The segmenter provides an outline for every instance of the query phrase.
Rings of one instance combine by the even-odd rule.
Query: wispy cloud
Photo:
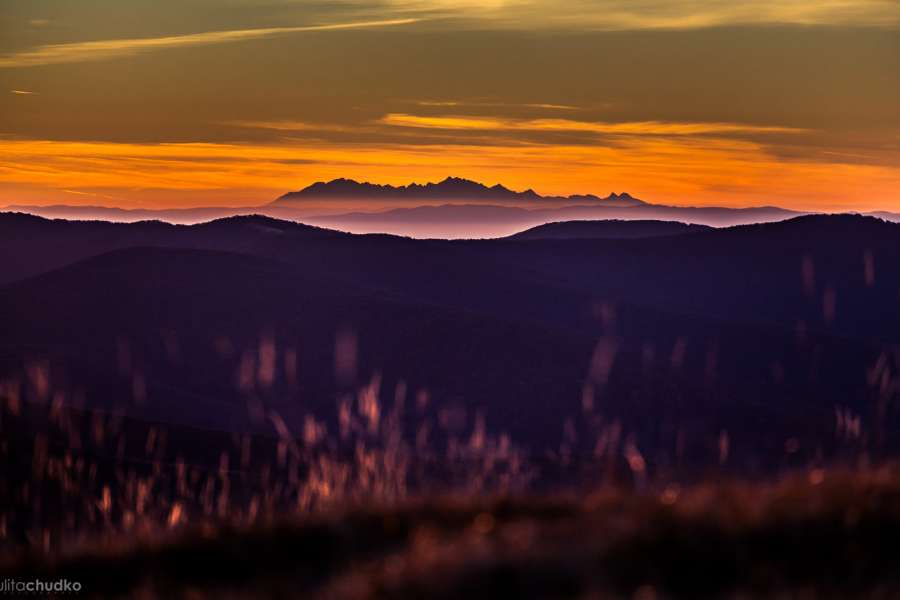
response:
[[[834,25],[895,27],[900,25],[900,12],[897,0],[747,0],[740,2],[729,0],[692,0],[688,2],[667,0],[497,0],[486,2],[458,2],[450,0],[388,0],[395,8],[461,17],[476,25],[536,28],[560,28],[594,30],[688,29],[734,25],[792,24],[797,25]]]
[[[36,92],[26,90],[22,90],[14,89],[9,91],[15,95],[34,95],[35,93]]]
[[[224,124],[232,126],[255,129],[262,129],[285,132],[327,132],[350,133],[359,133],[373,130],[371,126],[346,125],[331,123],[315,123],[302,121],[288,120],[280,121],[229,121]]]
[[[461,116],[421,116],[399,113],[390,113],[378,121],[386,125],[413,128],[458,130],[482,130],[536,132],[571,132],[630,135],[660,135],[671,136],[778,133],[803,133],[809,130],[789,127],[716,122],[676,122],[654,121],[619,122],[597,122],[566,119],[514,119]]]
[[[119,199],[118,197],[104,194],[67,189],[60,190],[65,193],[74,195],[96,197],[115,200]]]
[[[403,19],[376,20],[306,26],[262,28],[238,30],[216,31],[165,37],[101,40],[47,45],[28,50],[0,56],[0,68],[26,67],[52,64],[69,63],[105,59],[170,48],[227,43],[266,38],[293,33],[342,30],[396,26],[414,23],[422,20],[417,18],[405,18]]]
[[[421,100],[413,102],[418,106],[433,107],[464,107],[507,108],[527,108],[551,110],[579,110],[579,107],[569,105],[549,103],[511,103],[471,101],[441,100],[439,101],[427,100]]]

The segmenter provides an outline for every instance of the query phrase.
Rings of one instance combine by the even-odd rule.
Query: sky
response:
[[[0,0],[0,204],[62,204],[152,208],[259,205],[316,181],[344,177],[389,184],[436,181],[451,175],[548,194],[627,192],[656,204],[735,206],[775,205],[806,210],[900,210],[900,0],[461,0],[128,0]]]

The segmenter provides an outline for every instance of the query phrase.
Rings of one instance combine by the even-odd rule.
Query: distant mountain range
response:
[[[396,208],[378,212],[359,211],[301,218],[303,222],[357,234],[372,233],[388,233],[417,238],[487,238],[506,237],[530,228],[553,222],[612,220],[626,221],[639,220],[676,221],[681,223],[720,227],[779,221],[807,214],[774,207],[735,208],[658,206],[646,203],[628,206],[599,204],[555,205],[527,208],[489,204],[446,204]]]
[[[275,204],[326,199],[349,199],[410,200],[414,201],[429,200],[462,200],[469,201],[478,200],[501,201],[588,202],[600,202],[608,206],[632,206],[645,204],[627,193],[613,193],[605,197],[599,197],[591,194],[563,196],[543,196],[530,189],[519,192],[511,190],[500,184],[489,186],[467,179],[454,177],[448,177],[439,182],[422,184],[414,183],[402,186],[381,185],[341,178],[326,182],[317,182],[301,190],[285,194],[276,200]]]
[[[344,178],[315,183],[301,190],[285,194],[267,205],[247,207],[212,207],[177,209],[128,209],[94,206],[51,206],[11,205],[5,210],[73,220],[97,219],[124,222],[158,220],[179,224],[195,224],[230,216],[260,214],[275,218],[296,221],[351,233],[386,233],[416,238],[493,238],[506,237],[543,224],[579,220],[665,221],[720,227],[779,221],[807,214],[773,206],[739,208],[656,205],[636,198],[627,193],[614,193],[604,197],[588,194],[564,196],[543,196],[531,190],[517,192],[500,185],[488,186],[466,179],[449,177],[440,182],[399,186],[371,184]],[[900,223],[900,214],[881,211],[866,214]]]

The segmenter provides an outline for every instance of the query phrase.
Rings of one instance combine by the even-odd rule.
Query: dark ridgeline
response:
[[[571,221],[548,223],[509,236],[510,239],[528,240],[547,239],[627,239],[644,238],[695,233],[711,229],[707,226],[670,221],[639,220],[633,221],[609,220],[601,221]]]
[[[19,377],[25,399],[53,393],[29,383],[28,370],[42,364],[54,389],[75,391],[86,409],[119,410],[134,418],[227,431],[272,431],[269,420],[254,420],[247,396],[267,414],[275,410],[295,432],[310,413],[336,429],[336,396],[374,380],[386,408],[400,385],[411,408],[426,391],[430,402],[421,412],[407,408],[410,431],[418,420],[456,415],[445,434],[467,439],[478,417],[493,434],[504,432],[536,457],[561,448],[587,458],[594,451],[598,428],[615,425],[655,470],[723,463],[736,470],[760,472],[865,448],[878,454],[896,446],[892,380],[900,334],[900,226],[861,216],[808,216],[777,223],[717,230],[669,223],[568,223],[542,227],[509,239],[474,241],[413,240],[383,235],[354,236],[259,216],[235,217],[189,227],[150,222],[131,224],[55,221],[13,213],[0,216],[0,249],[9,259],[0,266],[0,320],[3,330],[0,363],[4,380]],[[355,369],[342,380],[335,374],[335,339],[343,334],[356,341]],[[276,354],[271,375],[263,386],[255,380],[264,344]],[[288,378],[285,355],[295,356],[296,370]],[[723,436],[727,436],[727,456],[720,456]]]

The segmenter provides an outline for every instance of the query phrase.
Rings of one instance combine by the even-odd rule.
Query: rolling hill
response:
[[[549,223],[526,230],[510,236],[510,239],[525,240],[552,239],[631,239],[695,233],[709,229],[708,227],[677,222],[655,221],[614,221],[573,221]]]
[[[407,412],[406,431],[410,436],[424,420],[435,426],[434,444],[469,437],[480,418],[492,436],[504,433],[536,455],[565,448],[589,456],[603,429],[614,425],[645,453],[654,469],[718,463],[721,432],[729,435],[729,465],[751,471],[863,446],[880,452],[894,445],[891,379],[897,370],[891,347],[900,341],[898,226],[867,217],[811,216],[782,222],[651,238],[448,241],[343,234],[263,217],[236,217],[190,227],[154,223],[114,224],[53,221],[3,214],[23,235],[4,239],[4,252],[19,259],[1,271],[0,316],[5,334],[0,347],[2,378],[24,380],[34,365],[44,365],[56,390],[76,390],[89,408],[122,410],[136,418],[237,431],[265,431],[271,424],[254,417],[254,410],[277,411],[296,432],[310,413],[337,429],[336,397],[374,381],[385,404],[402,390],[407,404],[430,398],[425,409]],[[863,432],[851,439],[841,435],[835,412],[861,419]],[[348,338],[355,349],[353,373],[340,375],[335,363]],[[263,385],[256,375],[263,360],[271,363]],[[24,396],[36,400],[37,388],[24,386]]]

